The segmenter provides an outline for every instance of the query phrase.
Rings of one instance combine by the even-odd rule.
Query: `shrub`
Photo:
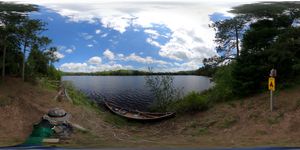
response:
[[[213,78],[214,83],[215,83],[214,87],[210,90],[208,96],[211,101],[218,102],[222,102],[227,101],[233,99],[234,94],[233,93],[234,90],[233,85],[234,80],[232,76],[233,66],[234,68],[235,63],[231,63],[231,64],[224,66],[219,67],[216,72]]]
[[[180,89],[174,87],[173,83],[174,77],[170,75],[149,75],[145,77],[146,82],[146,86],[148,87],[153,94],[155,98],[155,100],[150,110],[157,111],[165,111],[167,110],[167,106],[172,102],[177,101],[180,99],[182,93]]]
[[[211,105],[211,100],[210,102],[207,95],[208,93],[206,92],[202,93],[202,94],[194,92],[192,92],[183,98],[177,101],[175,101],[169,105],[168,110],[170,111],[174,111],[178,113],[192,112],[201,111],[207,110]]]

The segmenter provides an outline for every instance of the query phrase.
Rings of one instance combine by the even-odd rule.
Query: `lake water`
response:
[[[146,85],[144,76],[63,76],[62,79],[64,81],[69,81],[79,90],[83,92],[92,99],[99,103],[105,100],[111,101],[125,108],[141,110],[145,112],[154,100],[153,94],[151,93]],[[209,78],[201,76],[189,76],[185,75],[181,76],[174,76],[174,87],[182,89],[183,95],[193,91],[200,92],[209,88],[213,85],[212,84],[209,79]]]

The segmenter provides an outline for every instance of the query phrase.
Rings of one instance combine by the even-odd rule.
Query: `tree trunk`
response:
[[[24,54],[23,58],[22,71],[22,80],[25,81],[25,68],[26,54],[25,56],[26,52],[27,42],[25,39],[23,50],[23,56]]]
[[[5,69],[6,63],[5,65],[6,56],[7,44],[6,46],[5,42],[7,38],[6,36],[4,39],[4,43],[3,41],[4,45],[3,53],[2,66],[2,80],[4,80],[5,76]]]
[[[238,30],[236,26],[235,28],[235,32],[236,36],[235,34],[236,38],[236,44],[237,56],[236,57],[238,58],[240,53],[239,46],[239,39]]]

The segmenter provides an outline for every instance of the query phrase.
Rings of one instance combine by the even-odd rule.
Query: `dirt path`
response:
[[[32,127],[48,109],[56,106],[61,107],[72,114],[72,121],[81,125],[90,131],[85,133],[77,131],[73,136],[72,140],[62,144],[63,146],[90,147],[217,147],[263,146],[300,146],[300,88],[296,88],[283,91],[276,95],[276,111],[272,113],[269,112],[269,108],[268,93],[245,99],[241,101],[237,101],[219,104],[207,111],[193,114],[188,114],[158,123],[146,124],[137,123],[120,120],[108,112],[94,111],[81,106],[76,106],[66,102],[57,102],[52,99],[55,97],[56,91],[46,90],[32,85],[28,83],[23,83],[18,79],[11,78],[4,84],[0,85],[0,145],[11,145],[22,142],[30,134]],[[115,122],[113,121],[118,120],[113,124],[107,122]]]

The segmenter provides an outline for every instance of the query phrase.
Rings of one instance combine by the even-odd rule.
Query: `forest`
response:
[[[60,72],[55,68],[53,64],[59,60],[56,56],[57,52],[57,48],[52,46],[51,45],[52,40],[41,33],[46,30],[46,23],[40,20],[35,19],[31,19],[28,15],[30,12],[34,12],[38,11],[38,7],[34,5],[28,5],[0,2],[0,60],[1,76],[2,82],[5,78],[5,76],[10,76],[21,77],[23,81],[33,81],[40,77],[44,77],[55,80],[60,79]]]

